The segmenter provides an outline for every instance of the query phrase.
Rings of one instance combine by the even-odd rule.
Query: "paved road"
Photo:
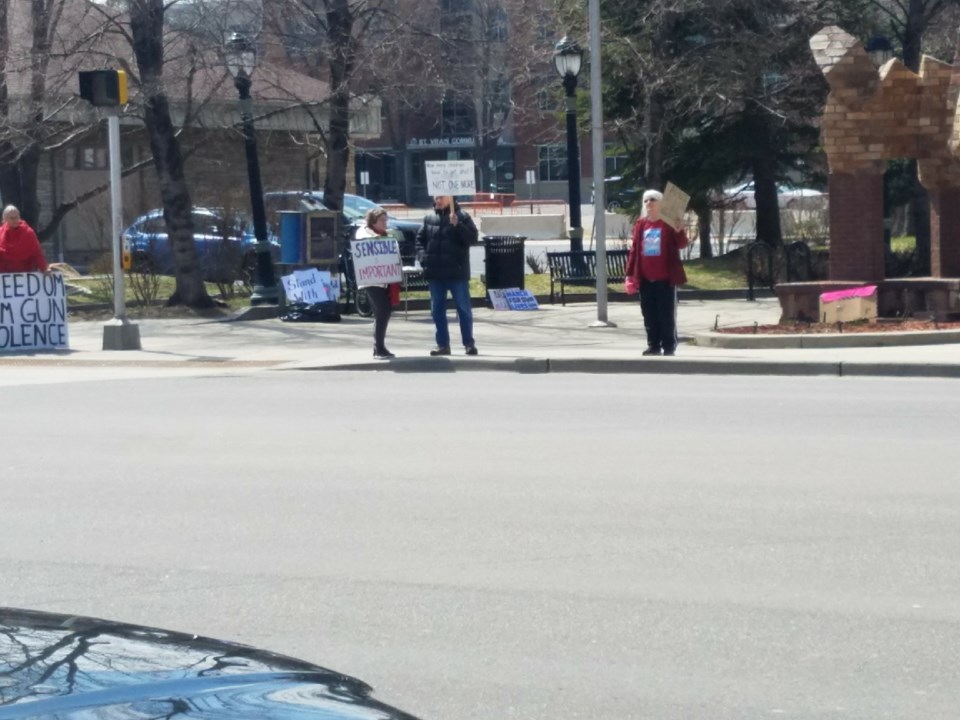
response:
[[[960,388],[942,381],[813,378],[272,372],[232,375],[0,387],[4,523],[0,524],[1,603],[110,617],[231,638],[307,658],[359,676],[375,685],[379,697],[429,719],[556,718],[717,720],[767,717],[953,720],[960,705],[960,519],[956,435]]]

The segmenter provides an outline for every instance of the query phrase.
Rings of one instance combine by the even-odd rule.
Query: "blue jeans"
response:
[[[474,346],[472,310],[469,293],[469,280],[436,280],[432,279],[428,281],[431,304],[431,313],[436,329],[436,346],[441,347],[450,347],[450,341],[446,307],[446,301],[448,290],[454,301],[458,317],[462,342],[465,347]]]

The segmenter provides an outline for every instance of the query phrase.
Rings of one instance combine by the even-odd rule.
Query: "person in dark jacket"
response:
[[[451,355],[446,305],[448,291],[455,302],[462,340],[467,355],[478,355],[473,335],[473,318],[469,292],[470,269],[469,260],[469,248],[478,239],[478,231],[471,217],[459,208],[453,197],[436,197],[434,212],[425,216],[423,224],[417,236],[417,245],[424,276],[428,281],[431,304],[431,313],[436,329],[436,347],[429,353],[433,356]]]

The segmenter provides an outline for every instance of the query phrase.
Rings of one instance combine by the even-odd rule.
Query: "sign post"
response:
[[[102,350],[141,350],[141,345],[138,325],[129,322],[126,316],[124,276],[121,244],[122,222],[121,169],[119,125],[119,107],[108,109],[108,128],[110,171],[113,264],[114,284],[114,318],[106,323],[104,327]]]
[[[113,70],[80,71],[79,76],[80,96],[96,107],[106,108],[109,146],[112,228],[111,232],[114,282],[114,318],[104,325],[102,350],[140,350],[141,346],[138,326],[130,323],[126,316],[125,301],[123,249],[121,237],[122,231],[121,164],[119,124],[120,106],[127,103],[127,85],[125,72]]]

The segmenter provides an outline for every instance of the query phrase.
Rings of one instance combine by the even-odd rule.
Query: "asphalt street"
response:
[[[1,604],[96,615],[238,640],[311,660],[367,680],[380,698],[425,718],[668,718],[672,719],[815,718],[953,720],[960,705],[960,571],[960,492],[955,481],[960,387],[951,381],[914,379],[474,373],[435,374],[268,372],[233,368],[201,376],[95,380],[0,387],[4,521],[0,526]]]

